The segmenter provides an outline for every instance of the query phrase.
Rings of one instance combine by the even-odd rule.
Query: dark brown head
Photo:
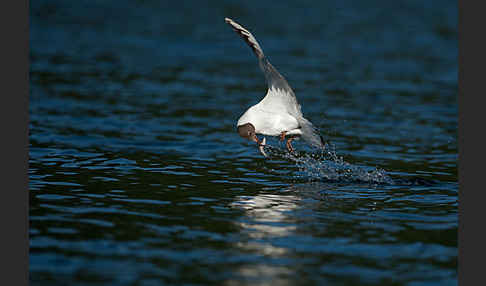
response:
[[[240,136],[249,140],[251,140],[257,142],[258,142],[258,140],[255,133],[255,128],[251,123],[247,123],[237,127],[237,130]]]

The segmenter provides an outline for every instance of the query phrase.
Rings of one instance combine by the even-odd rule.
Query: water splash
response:
[[[336,152],[333,144],[326,144],[325,149],[317,152],[311,152],[295,151],[291,153],[282,150],[278,148],[267,148],[266,150],[270,156],[280,157],[294,162],[299,170],[298,177],[305,177],[314,180],[321,180],[345,182],[366,182],[380,184],[393,184],[393,179],[382,169],[354,165],[343,160],[343,156],[339,157]]]

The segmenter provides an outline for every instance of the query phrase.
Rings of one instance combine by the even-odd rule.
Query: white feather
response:
[[[268,88],[267,93],[261,101],[247,110],[239,119],[237,123],[238,126],[247,123],[254,125],[256,133],[271,136],[277,136],[284,132],[288,135],[301,135],[304,140],[314,147],[324,148],[324,143],[315,126],[303,116],[300,105],[292,89],[286,80],[270,63],[265,57],[262,49],[254,36],[246,29],[239,24],[229,18],[225,18],[225,22],[232,26],[233,28],[253,50],[259,61],[260,68],[262,69],[268,84]]]

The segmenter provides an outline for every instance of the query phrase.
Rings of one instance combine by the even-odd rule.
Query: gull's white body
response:
[[[302,131],[299,127],[299,121],[292,115],[286,111],[286,107],[283,105],[279,107],[280,100],[272,100],[273,97],[278,96],[273,94],[275,90],[271,89],[263,100],[249,108],[238,120],[237,125],[238,126],[248,123],[251,123],[255,128],[255,133],[270,136],[280,136],[284,131],[288,135],[302,135]]]
[[[311,122],[304,118],[299,104],[293,91],[285,79],[270,63],[266,58],[260,46],[252,34],[240,25],[229,18],[225,18],[226,23],[232,26],[235,31],[239,34],[252,49],[259,61],[259,64],[266,78],[268,85],[268,91],[264,98],[259,102],[248,109],[238,120],[237,127],[251,122],[255,129],[255,133],[270,136],[280,136],[283,134],[287,136],[299,135],[312,146],[317,147],[324,147],[324,142]]]

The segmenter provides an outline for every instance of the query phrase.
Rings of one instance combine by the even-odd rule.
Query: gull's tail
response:
[[[302,116],[298,119],[298,121],[302,131],[302,138],[313,147],[324,150],[325,148],[325,142],[323,138],[319,133],[318,129],[308,120]]]

